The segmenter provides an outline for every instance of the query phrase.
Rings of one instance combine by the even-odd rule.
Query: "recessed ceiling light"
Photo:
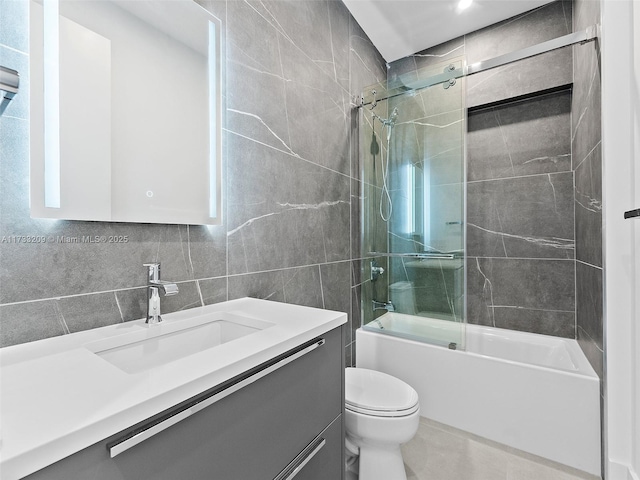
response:
[[[467,8],[472,4],[473,0],[460,0],[458,4],[457,8],[459,11],[463,10]]]

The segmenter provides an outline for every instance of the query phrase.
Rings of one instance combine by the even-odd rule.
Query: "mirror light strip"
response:
[[[44,126],[44,173],[45,207],[54,208],[60,208],[60,152],[59,97],[59,9],[58,0],[44,0],[43,4],[44,10],[44,112],[45,119]]]
[[[217,46],[216,25],[210,21],[209,24],[208,67],[209,99],[209,214],[210,218],[217,218],[217,196],[218,186],[217,175],[218,156],[217,118],[218,120],[217,107],[218,77],[217,75],[219,58],[217,54],[218,50]]]

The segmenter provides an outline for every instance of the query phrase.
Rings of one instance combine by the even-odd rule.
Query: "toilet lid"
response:
[[[370,412],[374,415],[382,415],[395,412],[405,414],[409,414],[418,409],[418,396],[416,391],[406,383],[393,376],[377,371],[360,368],[345,368],[345,397],[346,407],[364,413]]]

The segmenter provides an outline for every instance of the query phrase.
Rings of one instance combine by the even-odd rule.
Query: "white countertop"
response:
[[[343,313],[249,298],[244,298],[164,315],[162,324],[148,326],[141,320],[119,324],[0,349],[0,472],[2,480],[16,480],[64,458],[277,356],[346,322],[348,317]],[[126,373],[92,352],[85,345],[101,340],[146,329],[168,328],[195,315],[226,312],[274,323],[271,327],[221,345],[139,373]]]

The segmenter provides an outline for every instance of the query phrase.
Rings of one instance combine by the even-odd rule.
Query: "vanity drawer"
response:
[[[344,449],[344,436],[342,414],[308,445],[290,465],[277,476],[275,480],[341,480],[345,464],[343,459]]]
[[[335,462],[340,473],[342,466],[342,428],[344,359],[341,328],[336,328],[320,337],[229,383],[162,414],[81,451],[25,478],[32,480],[178,480],[268,480],[276,478],[321,432],[330,431],[335,438],[336,428],[324,430],[337,419],[341,432],[338,439],[339,448],[335,450],[336,439],[322,447],[295,478],[324,479],[342,477],[304,476],[303,471],[319,462]],[[127,443],[137,433],[148,431],[150,426],[173,422],[187,408],[216,396],[224,396],[214,403],[128,448]],[[270,372],[226,397],[224,392],[261,371]],[[278,362],[286,363],[272,371],[268,369]]]

